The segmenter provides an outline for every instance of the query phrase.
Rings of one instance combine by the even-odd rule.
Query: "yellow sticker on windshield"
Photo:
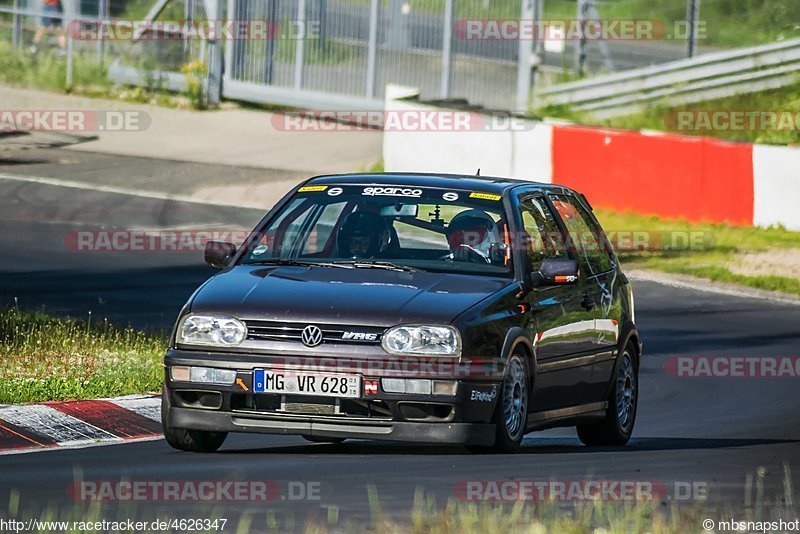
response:
[[[487,193],[473,192],[470,194],[470,198],[473,198],[486,200],[499,201],[501,198],[501,196]]]
[[[328,186],[324,185],[311,185],[309,186],[304,186],[299,189],[298,192],[319,192],[324,191],[326,190]]]

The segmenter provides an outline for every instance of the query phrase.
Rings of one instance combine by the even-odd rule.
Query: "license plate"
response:
[[[360,375],[318,373],[283,371],[274,371],[262,369],[254,370],[253,389],[255,393],[264,393],[321,396],[349,398],[360,398],[361,379]]]

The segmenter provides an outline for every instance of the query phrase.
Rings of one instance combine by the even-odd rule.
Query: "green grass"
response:
[[[315,37],[305,39],[304,50],[304,65],[317,64],[324,64],[329,65],[342,63],[348,61],[350,58],[353,47],[327,38],[324,39],[322,43]],[[279,38],[276,40],[275,55],[275,59],[279,62],[292,64],[295,62],[297,46],[297,40],[289,38]]]
[[[9,39],[0,31],[0,84],[18,87],[44,90],[96,98],[114,99],[135,103],[144,103],[176,108],[205,109],[205,98],[198,98],[197,90],[184,95],[172,93],[161,87],[158,80],[150,80],[147,87],[127,87],[115,85],[108,77],[106,66],[98,64],[93,51],[76,50],[74,56],[72,85],[68,86],[66,82],[67,62],[66,57],[54,54],[55,49],[43,48],[35,54],[12,47]],[[195,64],[185,65],[196,76]]]
[[[781,518],[791,522],[797,515],[793,504],[796,500],[789,465],[784,463],[783,492],[772,499],[765,498],[763,488],[764,468],[745,477],[745,499],[751,506],[721,510],[712,508],[700,502],[676,504],[663,508],[659,502],[624,503],[596,501],[576,504],[573,510],[556,502],[527,503],[522,501],[511,504],[469,503],[450,500],[442,510],[434,499],[428,498],[420,491],[416,492],[410,521],[411,527],[395,520],[381,520],[381,512],[377,504],[373,510],[373,530],[380,532],[410,532],[432,534],[503,532],[586,534],[629,534],[673,534],[703,531],[702,523],[705,518],[763,521]],[[327,532],[331,530],[323,528],[306,532]]]
[[[163,378],[163,357],[167,342],[164,336],[145,333],[128,328],[122,329],[111,326],[106,321],[94,322],[90,316],[84,321],[55,317],[39,312],[26,312],[9,309],[0,311],[0,404],[106,397],[160,391]]]
[[[733,47],[752,46],[800,36],[800,2],[792,0],[701,0],[699,20],[706,23],[706,35],[698,44],[719,47]],[[686,20],[688,3],[684,0],[616,0],[598,3],[600,17],[607,19],[644,19],[662,21],[670,31],[673,27],[672,22]],[[519,18],[521,11],[521,1],[501,2],[478,0],[455,0],[456,19],[469,18],[500,19]],[[576,19],[576,0],[545,0],[544,5],[544,19]],[[410,0],[411,12],[440,14],[444,12],[445,0]],[[366,6],[369,0],[362,0]],[[388,6],[388,2],[384,1],[384,6]]]
[[[636,503],[630,502],[588,501],[565,507],[560,502],[466,503],[450,499],[442,505],[420,488],[415,492],[411,512],[407,518],[390,518],[384,513],[378,490],[368,485],[365,496],[370,504],[370,517],[357,520],[342,518],[337,506],[327,506],[326,519],[297,517],[293,511],[278,509],[268,503],[259,510],[250,509],[242,513],[222,503],[197,503],[188,516],[194,519],[227,519],[224,531],[245,534],[253,529],[268,532],[298,531],[313,534],[336,532],[365,532],[431,534],[479,534],[501,532],[540,534],[680,534],[703,531],[703,519],[746,521],[794,521],[798,513],[789,465],[784,463],[783,488],[778,495],[765,495],[764,485],[766,470],[761,468],[745,476],[743,507],[734,504],[712,505],[702,501],[665,505],[657,501]],[[0,509],[4,519],[25,522],[34,518],[41,522],[68,521],[67,532],[80,532],[71,526],[73,522],[128,521],[181,520],[188,515],[140,505],[134,502],[112,503],[101,502],[47,503],[23,500],[18,490],[11,487],[7,504]],[[73,478],[76,485],[83,479],[81,470],[77,467]],[[31,532],[47,532],[41,525]]]
[[[738,227],[725,224],[703,223],[693,223],[680,219],[672,220],[596,208],[595,213],[607,233],[626,231],[659,232],[663,233],[676,232],[682,233],[695,232],[702,233],[703,246],[695,250],[679,250],[623,251],[618,254],[625,267],[647,268],[670,273],[698,276],[716,281],[737,284],[754,288],[800,295],[800,279],[779,273],[751,275],[743,274],[740,269],[732,269],[746,253],[766,252],[778,256],[782,254],[796,253],[800,248],[800,233],[777,228]]]
[[[0,83],[62,92],[70,89],[66,84],[66,57],[58,57],[49,51],[43,50],[36,54],[25,53],[12,48],[10,42],[0,41]],[[93,57],[83,54],[75,54],[75,59],[73,71],[73,87],[80,87],[102,92],[108,91],[112,84],[108,79],[105,68],[97,64]]]
[[[752,46],[800,36],[800,3],[795,0],[729,0],[717,1],[701,0],[699,19],[706,22],[707,37],[698,43],[702,46],[735,47]],[[605,19],[648,19],[662,21],[669,23],[686,20],[687,10],[687,2],[683,0],[619,0],[599,3],[599,15]],[[549,0],[544,3],[545,18],[565,18],[574,19],[576,15],[576,3],[571,0]]]
[[[110,7],[112,17],[120,19],[143,19],[155,3],[150,0],[126,0],[126,2],[112,2]],[[183,20],[185,17],[184,6],[185,2],[168,2],[165,7],[157,18],[159,20]],[[90,16],[96,16],[96,13],[86,14]]]
[[[564,106],[539,108],[533,112],[534,115],[565,119],[576,123],[604,127],[639,130],[644,129],[674,132],[685,135],[713,137],[729,141],[750,142],[769,144],[800,144],[800,129],[770,130],[765,131],[713,130],[691,131],[679,130],[675,119],[677,111],[736,111],[789,112],[797,115],[800,111],[800,76],[798,82],[783,88],[706,101],[696,104],[672,107],[657,104],[638,114],[604,120],[595,119],[591,115],[574,111]]]

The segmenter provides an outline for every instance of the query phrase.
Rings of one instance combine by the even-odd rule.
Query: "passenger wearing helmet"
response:
[[[391,235],[388,225],[382,217],[374,213],[357,211],[348,215],[338,229],[337,244],[340,256],[348,258],[364,259],[377,257],[388,248]]]
[[[445,232],[451,252],[450,256],[452,260],[473,263],[491,263],[490,248],[492,244],[500,241],[496,231],[496,225],[494,219],[484,211],[472,209],[458,214],[452,219]]]

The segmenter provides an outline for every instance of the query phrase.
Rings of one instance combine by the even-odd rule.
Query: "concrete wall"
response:
[[[602,129],[547,122],[516,121],[511,128],[492,128],[490,118],[471,117],[469,131],[413,131],[385,130],[383,147],[385,170],[390,171],[460,173],[473,175],[479,167],[483,175],[507,176],[527,180],[558,183],[582,191],[594,206],[673,218],[762,226],[781,225],[788,229],[800,231],[800,149],[725,142],[714,139],[658,133]],[[415,113],[439,109],[403,99],[414,91],[406,88],[402,91],[387,89],[386,111]]]
[[[800,148],[753,145],[754,187],[754,225],[761,226],[782,225],[788,229],[800,230]]]
[[[552,125],[531,121],[514,121],[517,126],[502,130],[493,128],[492,121],[479,114],[464,112],[455,112],[470,115],[462,122],[470,124],[468,131],[403,131],[391,128],[384,128],[383,158],[386,170],[402,172],[429,172],[473,174],[480,168],[481,174],[511,177],[537,181],[550,182],[552,174],[551,157]],[[402,99],[415,90],[391,85],[387,86],[386,113],[391,114],[438,112],[450,114],[455,111],[423,105]]]

